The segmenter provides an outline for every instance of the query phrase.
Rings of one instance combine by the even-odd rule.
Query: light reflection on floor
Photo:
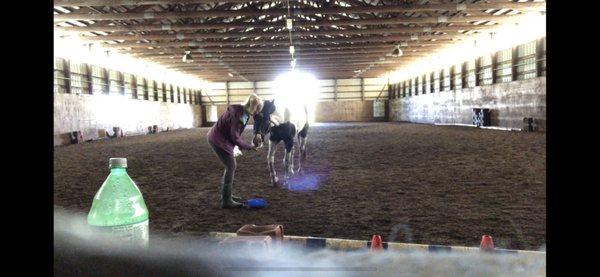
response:
[[[311,174],[306,174],[304,175],[300,175],[288,180],[288,185],[287,183],[286,189],[297,192],[309,191],[313,191],[318,190],[318,179],[315,175]]]

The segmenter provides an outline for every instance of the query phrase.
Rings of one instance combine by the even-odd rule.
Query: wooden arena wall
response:
[[[120,127],[125,135],[146,134],[148,126],[157,125],[160,130],[200,127],[202,120],[201,105],[152,101],[142,101],[135,99],[117,98],[120,96],[106,95],[98,95],[54,94],[54,145],[69,144],[68,132],[81,131],[84,140],[103,138],[105,131],[113,134],[113,127]]]
[[[460,91],[452,90],[437,93],[423,94],[411,97],[391,99],[389,104],[390,108],[390,121],[405,121],[421,123],[449,123],[472,124],[472,108],[490,108],[491,125],[514,129],[522,129],[524,117],[533,117],[536,121],[539,131],[545,131],[546,121],[546,77],[537,78],[470,88],[464,88]]]
[[[318,88],[315,111],[315,122],[354,122],[377,121],[385,121],[386,117],[388,90],[386,78],[352,78],[350,79],[330,79],[318,80]],[[202,92],[203,113],[207,120],[206,125],[210,125],[216,121],[216,116],[220,115],[229,103],[241,103],[249,94],[254,93],[265,99],[272,99],[274,95],[272,90],[274,83],[270,81],[258,82],[229,82],[213,83],[211,89]]]
[[[537,131],[546,131],[546,37],[538,39],[442,68],[429,68],[420,74],[413,74],[391,80],[388,88],[389,110],[389,121],[405,121],[421,123],[473,124],[473,109],[490,109],[490,126],[514,129],[523,129],[525,118],[533,118]]]
[[[112,135],[114,127],[118,127],[122,130],[124,135],[146,134],[149,126],[157,125],[159,130],[199,127],[202,122],[202,115],[200,103],[201,89],[181,86],[177,84],[167,83],[147,77],[109,69],[86,63],[78,63],[59,57],[54,57],[54,145],[70,144],[69,133],[78,131],[82,132],[83,140],[91,140],[105,137],[106,130]]]

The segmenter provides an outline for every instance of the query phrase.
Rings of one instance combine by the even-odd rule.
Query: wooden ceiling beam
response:
[[[189,34],[180,33],[174,34],[151,34],[113,35],[113,34],[98,36],[82,35],[81,38],[90,41],[106,41],[119,40],[128,41],[151,40],[175,40],[192,39],[190,40],[203,39],[232,38],[279,37],[290,37],[287,31],[283,32],[236,32]],[[441,27],[422,27],[418,28],[412,27],[366,29],[348,30],[340,30],[302,31],[295,31],[291,33],[294,38],[299,38],[312,35],[317,36],[350,35],[380,34],[381,35],[388,34],[411,33],[436,32],[447,32],[474,31],[492,28],[495,26],[485,25],[470,25],[457,27],[453,26]]]
[[[340,66],[368,65],[372,64],[376,65],[389,64],[396,64],[400,62],[411,61],[417,60],[418,56],[414,56],[410,57],[406,57],[400,60],[387,60],[381,61],[377,59],[370,59],[343,61],[339,60],[335,61],[331,61],[326,64],[309,61],[299,61],[297,64],[298,67],[306,66],[325,67],[332,67],[334,68]],[[260,63],[254,62],[227,62],[228,66],[233,68],[238,67],[243,67],[247,69],[254,68],[286,67],[290,67],[290,62],[284,62]],[[161,65],[183,69],[186,68],[192,69],[193,68],[226,68],[217,63],[198,63],[193,65],[189,65],[178,63],[174,63],[162,62]]]
[[[295,41],[293,45],[306,45],[332,43],[343,43],[358,42],[362,43],[367,42],[383,42],[404,41],[418,44],[422,42],[434,39],[438,42],[447,42],[459,37],[456,35],[412,35],[408,36],[404,35],[376,36],[365,36],[346,38],[305,38]],[[289,40],[284,39],[274,40],[259,39],[259,40],[224,41],[200,41],[161,42],[141,43],[128,42],[111,44],[102,44],[106,46],[115,46],[119,48],[146,48],[151,47],[155,48],[160,47],[195,47],[218,46],[242,46],[265,45],[289,45]]]
[[[201,4],[224,3],[246,3],[251,1],[243,0],[54,0],[54,7],[60,7],[79,6],[83,7],[96,6],[113,6],[136,5],[161,5],[184,4]],[[252,0],[255,2],[271,2],[274,0]]]
[[[545,10],[546,2],[522,2],[488,3],[481,2],[470,4],[432,4],[407,6],[366,6],[344,7],[308,8],[293,9],[291,14],[298,15],[335,14],[380,13],[392,13],[421,12],[428,11],[432,12],[445,11],[462,11],[495,9],[506,8],[521,11],[536,11]],[[71,13],[56,15],[54,17],[54,21],[80,20],[120,20],[143,19],[175,19],[194,18],[217,17],[258,16],[266,15],[277,16],[287,16],[288,10],[283,8],[273,9],[257,10],[253,9],[231,10],[186,11],[153,12],[121,13],[100,13],[78,14]]]
[[[358,26],[381,25],[429,24],[448,23],[461,24],[477,21],[486,21],[499,22],[517,16],[517,15],[483,15],[479,16],[459,16],[451,17],[443,16],[414,18],[410,17],[403,17],[387,19],[350,19],[338,20],[316,21],[299,21],[294,23],[294,27],[312,27],[317,26],[321,27],[330,26]],[[181,24],[145,24],[105,26],[94,26],[94,25],[83,27],[79,26],[65,27],[55,26],[56,30],[82,32],[90,32],[94,31],[113,32],[146,31],[163,31],[168,30],[181,31],[190,30],[194,31],[201,30],[218,30],[237,29],[283,27],[283,22],[264,23],[240,22],[238,23],[203,23]]]
[[[393,59],[379,60],[377,57],[369,60],[353,60],[347,61],[339,60],[323,63],[312,61],[302,61],[297,63],[297,66],[306,66],[329,67],[334,67],[338,65],[359,64],[363,64],[367,65],[374,64],[394,64],[399,62],[412,61],[416,60],[421,57],[415,56],[410,57],[403,57],[400,59]],[[228,62],[226,66],[232,67],[241,66],[250,68],[256,68],[260,67],[263,68],[284,66],[289,68],[291,64],[287,61],[275,61],[271,62],[265,61],[242,61],[240,62]],[[216,63],[196,63],[190,64],[162,62],[158,64],[181,68],[215,67],[223,67],[222,64]]]
[[[392,53],[392,47],[388,48],[375,49],[359,51],[355,50],[343,51],[300,52],[295,52],[295,57],[300,59],[304,58],[319,59],[325,59],[338,57],[341,58],[348,58],[354,56],[358,56],[362,57],[367,56],[380,56]],[[200,60],[207,59],[264,59],[268,60],[273,59],[290,58],[290,53],[260,53],[239,55],[231,53],[204,55],[192,55],[194,59]],[[136,56],[145,59],[175,59],[180,60],[182,56],[182,53],[167,53],[169,54],[157,55],[152,55]],[[411,47],[413,48],[402,48],[404,53],[408,54],[411,53],[422,53],[427,50],[432,50],[429,48]]]
[[[345,68],[355,70],[363,69],[360,67],[364,67],[372,63],[366,62],[357,62],[355,63],[337,64],[327,65],[311,64],[303,65],[299,65],[295,67],[298,69],[307,69],[328,68],[334,70],[341,70]],[[259,66],[241,65],[235,65],[235,64],[231,66],[233,70],[239,73],[243,72],[252,71],[262,71],[276,69],[291,69],[290,64],[276,65],[263,65]],[[187,67],[177,66],[169,66],[169,68],[183,70],[187,72],[189,71],[208,70],[214,70],[216,69],[226,71],[230,71],[226,69],[212,67],[208,66]],[[387,64],[379,64],[378,68],[396,68],[400,63],[389,63]]]
[[[209,47],[198,49],[189,49],[194,53],[203,53],[215,55],[226,55],[223,53],[228,53],[227,55],[239,56],[264,54],[265,55],[274,54],[273,52],[289,53],[289,46],[280,46],[278,47]],[[394,47],[394,45],[389,43],[369,43],[365,44],[357,44],[318,46],[296,46],[296,53],[300,54],[310,52],[316,55],[325,54],[330,51],[366,51],[382,49],[390,49]],[[142,56],[151,56],[177,54],[177,55],[182,54],[184,49],[170,48],[166,49],[150,49],[136,48],[134,49],[124,50],[120,52]],[[403,49],[430,49],[445,45],[449,45],[450,43],[443,44],[441,43],[428,43],[424,46],[418,45],[408,45],[403,47]]]

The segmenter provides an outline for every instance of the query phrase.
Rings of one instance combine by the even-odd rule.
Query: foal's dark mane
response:
[[[270,119],[271,115],[276,109],[274,104],[274,100],[267,100],[263,102],[263,107],[261,112],[253,117],[254,121],[254,135],[259,134],[263,136],[267,134],[270,130]]]

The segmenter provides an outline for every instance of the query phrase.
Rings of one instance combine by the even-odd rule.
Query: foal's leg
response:
[[[287,182],[290,176],[294,174],[293,167],[293,136],[292,138],[286,141],[285,142],[285,146],[286,152],[284,158],[285,175],[284,176],[284,184],[287,184]]]
[[[289,155],[290,155],[290,159],[289,157],[290,163],[290,167],[289,171],[290,175],[294,175],[296,171],[294,169],[294,162],[295,146],[292,146],[292,148]]]
[[[299,137],[299,156],[300,154],[299,161],[298,165],[299,163],[298,172],[299,174],[303,174],[302,164],[305,162],[306,156],[306,148],[307,138],[305,137]]]
[[[278,180],[274,166],[274,161],[276,149],[279,142],[280,141],[275,142],[271,140],[269,140],[268,159],[268,164],[272,183],[273,187],[277,185]]]
[[[307,153],[306,151],[307,139],[307,134],[309,126],[307,122],[305,125],[299,133],[298,135],[299,143],[299,153],[300,157],[299,158],[299,165],[298,172],[299,174],[303,174],[302,165],[305,161]]]

